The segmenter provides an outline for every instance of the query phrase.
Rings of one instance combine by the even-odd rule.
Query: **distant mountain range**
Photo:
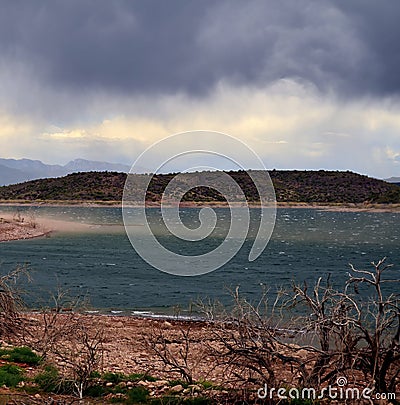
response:
[[[130,169],[128,165],[98,161],[94,161],[82,159],[76,159],[69,162],[65,165],[53,165],[45,164],[39,160],[23,159],[10,159],[0,158],[0,186],[8,185],[26,182],[31,180],[61,177],[74,173],[87,172],[111,172],[128,173]],[[312,179],[312,188],[319,177],[316,173],[330,173],[322,171],[318,172],[308,171],[272,171],[270,174],[274,181],[275,187],[279,189],[280,177],[284,173],[284,182],[293,182],[292,176],[298,176],[303,172],[302,181]],[[340,172],[330,172],[336,173],[333,177],[338,187],[350,179],[355,182],[360,181],[365,185],[371,181],[375,182],[372,189],[380,189],[385,182],[381,180],[372,179],[355,174],[349,175],[339,175]],[[400,177],[391,177],[385,180],[385,181],[400,186]],[[293,200],[300,201],[306,201],[307,195],[298,196]],[[293,199],[286,196],[280,195],[280,201],[290,201]],[[150,172],[144,168],[139,168],[136,173],[141,174]],[[353,189],[355,184],[348,183],[347,187]],[[288,192],[293,187],[282,187]],[[362,201],[370,199],[364,194]],[[93,174],[94,179],[100,174]],[[328,178],[332,178],[332,176],[327,176],[324,181]],[[303,187],[309,185],[303,184]],[[341,186],[341,192],[344,192]],[[119,199],[119,195],[115,197]]]
[[[390,183],[396,183],[394,184],[400,185],[400,177],[391,177],[384,180]]]
[[[45,164],[39,160],[23,159],[8,159],[0,158],[0,186],[18,183],[36,179],[60,177],[72,173],[94,171],[101,172],[105,171],[122,172],[127,173],[131,168],[127,165],[97,161],[93,161],[82,159],[76,159],[69,162],[65,165],[51,165]]]

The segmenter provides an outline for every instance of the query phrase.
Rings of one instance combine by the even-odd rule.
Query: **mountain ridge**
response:
[[[348,171],[300,171],[296,170],[286,171],[273,170],[268,172],[274,185],[277,202],[341,203],[400,203],[400,189],[397,185]],[[73,173],[63,177],[35,180],[19,184],[0,187],[0,200],[48,201],[121,201],[127,174],[118,172],[84,172],[82,173]],[[163,192],[168,184],[178,173],[153,175],[147,190],[146,201],[159,202]],[[249,202],[256,202],[258,197],[257,190],[246,171],[227,172],[242,189]],[[184,195],[183,201],[206,202],[219,202],[224,201],[223,197],[213,190],[205,187],[198,187]],[[136,177],[137,184],[143,183],[144,174],[129,174]],[[185,175],[189,184],[192,173],[185,173],[180,179],[185,185]],[[206,172],[211,176],[217,172]]]
[[[0,158],[0,186],[12,184],[38,179],[60,177],[76,172],[95,171],[102,171],[129,172],[130,168],[129,166],[123,164],[88,160],[80,158],[69,161],[66,165],[50,164],[46,164],[39,160],[27,159],[12,159]]]
[[[393,176],[391,177],[383,180],[387,181],[385,182],[393,183],[399,185],[400,185],[400,177]]]

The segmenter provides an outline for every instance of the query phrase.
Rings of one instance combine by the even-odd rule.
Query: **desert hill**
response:
[[[400,203],[400,189],[397,185],[351,172],[331,171],[303,171],[291,170],[287,171],[273,170],[269,172],[274,186],[278,202],[353,203]],[[92,201],[121,201],[126,174],[117,172],[85,172],[71,174],[63,177],[35,180],[7,186],[0,187],[0,200],[6,200],[47,201],[51,200]],[[162,193],[168,183],[177,174],[161,174],[153,177],[148,188],[147,199],[153,201],[159,201]],[[257,201],[258,195],[253,183],[245,171],[226,172],[240,185],[249,201]],[[202,187],[198,187],[185,195],[185,201],[224,201],[223,197],[213,190]],[[139,183],[146,175],[132,174]],[[187,172],[183,177],[189,181],[192,174]],[[210,177],[216,172],[209,172]]]

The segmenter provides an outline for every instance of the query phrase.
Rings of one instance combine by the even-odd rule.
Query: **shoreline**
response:
[[[276,202],[276,209],[312,209],[328,211],[343,212],[387,212],[400,213],[400,204],[368,203],[327,203],[287,202]],[[93,207],[109,207],[122,208],[123,204],[119,201],[89,201],[79,200],[75,201],[71,200],[31,201],[26,200],[0,200],[0,208],[3,206],[50,207],[84,207],[88,208]],[[203,203],[201,202],[184,202],[179,205],[182,208],[201,208],[205,207],[218,208],[229,208],[228,203],[214,202]],[[146,208],[160,208],[161,204],[158,202],[146,204]],[[260,204],[251,202],[246,205],[250,208],[259,208]],[[131,208],[143,207],[143,205],[138,205],[130,204],[125,206]],[[234,208],[245,207],[242,203],[233,204]],[[176,207],[176,204],[167,204],[166,207]]]
[[[11,218],[0,217],[0,242],[4,242],[30,239],[48,236],[52,231],[52,230],[43,227],[35,221],[31,221],[25,222],[24,219],[18,220]]]
[[[65,232],[86,231],[91,229],[91,225],[68,221],[58,220],[40,216],[29,218],[24,218],[23,213],[19,213],[20,217],[16,218],[9,213],[2,213],[0,205],[0,243],[5,242],[31,239],[43,237],[48,237],[55,232]]]
[[[26,201],[16,200],[8,201],[0,200],[0,243],[2,242],[22,240],[44,237],[48,237],[51,233],[60,231],[65,232],[71,232],[79,230],[87,230],[91,229],[90,224],[85,224],[69,221],[57,220],[43,216],[20,212],[17,217],[13,216],[8,212],[2,214],[1,207],[69,207],[102,208],[109,207],[122,208],[121,201],[49,201],[45,202],[39,201]],[[332,212],[360,212],[383,213],[391,213],[396,214],[400,213],[400,204],[372,204],[338,203],[333,204],[323,203],[307,203],[279,202],[275,205],[277,209],[309,209]],[[185,202],[180,204],[180,208],[201,208],[205,207],[218,208],[229,208],[227,203],[212,202],[207,204],[192,202]],[[160,208],[160,203],[149,203],[145,208]],[[248,208],[260,208],[260,204],[249,203]],[[244,205],[240,203],[231,207],[235,208],[240,208]],[[166,207],[176,207],[177,206],[171,204]],[[138,207],[140,206],[128,206],[127,207]],[[21,216],[26,214],[27,218]]]

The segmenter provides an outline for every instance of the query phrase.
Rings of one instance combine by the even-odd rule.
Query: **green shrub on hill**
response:
[[[301,171],[293,170],[283,171],[273,170],[269,173],[275,189],[276,197],[278,202],[335,203],[400,203],[400,189],[398,185],[347,171]],[[64,177],[36,180],[14,185],[0,187],[0,199],[6,200],[47,201],[51,200],[88,201],[121,201],[125,182],[127,177],[126,173],[108,172],[88,172],[84,173],[75,173]],[[187,192],[183,197],[183,201],[206,202],[220,202],[226,200],[219,192],[211,188],[205,187],[195,187]],[[146,200],[155,202],[160,201],[163,191],[176,174],[161,174],[152,177],[147,191]],[[239,184],[249,202],[258,201],[259,197],[256,188],[247,172],[243,171],[226,172]],[[194,177],[194,173],[186,173],[181,175],[180,180],[182,187]],[[132,184],[135,184],[135,177],[138,184],[148,175],[129,175],[134,176]],[[216,172],[208,172],[207,177],[219,176]],[[253,171],[254,176],[261,173]]]
[[[5,365],[0,367],[0,386],[12,387],[16,387],[20,382],[24,380],[23,374],[23,370],[20,368],[14,365],[8,364]]]

